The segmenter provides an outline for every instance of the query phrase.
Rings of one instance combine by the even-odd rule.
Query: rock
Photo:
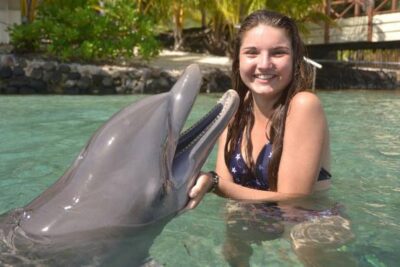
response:
[[[391,77],[386,74],[382,74],[381,71],[377,71],[360,69],[353,68],[352,66],[343,64],[335,63],[330,63],[332,64],[325,63],[322,69],[317,71],[316,82],[316,88],[319,89],[384,89],[395,89],[396,87],[397,79],[393,80]]]
[[[79,94],[90,94],[89,89],[90,88],[79,88],[78,86],[79,92]]]
[[[52,84],[57,84],[61,82],[63,78],[63,76],[61,72],[59,71],[55,71],[50,73],[52,74],[49,76],[49,80],[48,82]]]
[[[70,72],[68,75],[68,79],[71,80],[79,80],[81,78],[81,74],[78,72]]]
[[[117,86],[115,89],[117,94],[125,94],[127,88],[124,86]]]
[[[3,88],[3,93],[8,94],[18,94],[19,90],[18,88],[10,86],[7,86],[9,87]]]
[[[113,79],[113,85],[116,87],[118,87],[122,85],[122,77],[118,77],[118,76],[114,78]]]
[[[65,87],[63,91],[64,94],[73,95],[79,94],[80,91],[78,87]]]
[[[82,77],[77,83],[78,88],[85,90],[89,88],[91,86],[92,82],[92,80],[88,77]]]
[[[59,71],[63,73],[67,73],[71,71],[71,67],[69,65],[65,64],[61,64],[60,66],[59,64]]]
[[[9,82],[9,86],[15,87],[18,88],[26,87],[30,86],[30,79],[24,76],[25,77],[22,77],[18,79],[14,79]]]
[[[135,80],[139,80],[142,76],[142,72],[138,70],[134,71],[131,71],[128,73],[127,74],[128,77]]]
[[[125,81],[125,85],[124,85],[126,94],[127,93],[143,93],[144,91],[145,85],[143,81],[141,81],[129,79]]]
[[[5,55],[2,55],[0,59],[0,65],[3,66],[13,67],[14,66],[18,63],[17,62],[14,56],[12,55],[8,55],[9,54]]]
[[[40,80],[31,79],[29,83],[29,87],[33,89],[35,92],[40,93],[47,93],[47,87],[46,83]]]
[[[76,86],[77,82],[73,80],[68,80],[64,83],[64,87],[67,88],[71,88]]]
[[[38,80],[42,79],[43,76],[43,72],[41,68],[34,68],[31,73],[30,76],[32,78]]]
[[[96,86],[100,86],[102,84],[103,76],[104,75],[99,74],[96,74],[92,75],[92,80],[94,85]]]
[[[19,66],[15,66],[13,71],[14,77],[18,77],[25,76],[25,72],[23,68]]]
[[[11,78],[13,74],[13,72],[10,66],[1,66],[0,69],[0,78],[5,79]]]
[[[22,94],[35,94],[36,92],[33,88],[27,87],[23,87],[19,89],[19,93]]]
[[[16,65],[17,65],[22,68],[26,68],[28,64],[26,59],[22,58],[17,58],[16,62],[17,61]]]
[[[98,88],[90,88],[89,91],[90,94],[94,94],[95,95],[99,94],[99,92]]]
[[[54,74],[54,72],[52,71],[45,71],[43,74],[43,81],[47,83],[49,83],[51,79],[51,78]]]
[[[151,74],[151,70],[147,68],[143,69],[141,73],[142,73],[141,76],[140,80],[144,81],[145,82],[152,76]]]
[[[101,85],[105,87],[109,87],[113,86],[114,81],[113,80],[110,76],[105,76],[104,78],[103,76],[102,83]]]
[[[145,83],[142,81],[135,81],[135,85],[132,91],[132,93],[144,93],[145,91]]]
[[[229,89],[232,88],[231,78],[224,72],[218,69],[215,69],[210,72],[204,75],[203,80],[203,85],[201,89],[202,92],[208,92],[206,93],[215,92],[224,92]]]
[[[98,94],[105,95],[111,94],[115,94],[116,92],[114,87],[100,87],[98,91]]]
[[[57,65],[53,62],[45,62],[42,67],[45,71],[52,71],[56,70]]]
[[[156,79],[151,79],[146,82],[146,84],[145,93],[149,93],[150,94],[166,92],[170,90],[171,86],[167,78],[161,77],[160,77]]]

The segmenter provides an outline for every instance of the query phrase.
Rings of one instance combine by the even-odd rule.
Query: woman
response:
[[[205,193],[213,186],[216,193],[225,197],[238,200],[267,201],[280,201],[306,196],[317,190],[327,189],[330,184],[330,165],[329,134],[326,118],[321,103],[316,95],[306,91],[309,86],[310,70],[303,59],[304,55],[304,48],[294,21],[287,17],[271,11],[261,10],[250,14],[243,22],[236,39],[232,68],[233,87],[238,93],[241,99],[238,112],[220,138],[217,157],[216,172],[219,178],[217,185],[212,173],[205,173],[200,176],[189,194],[191,200],[188,207],[193,208],[197,205]]]
[[[195,208],[206,192],[212,190],[221,196],[236,200],[256,201],[273,203],[306,197],[317,191],[330,188],[330,162],[329,135],[327,121],[320,101],[316,95],[307,91],[310,84],[310,68],[304,60],[304,47],[295,24],[293,20],[281,14],[261,9],[249,15],[243,22],[236,38],[232,66],[232,77],[233,87],[241,97],[238,111],[220,138],[218,145],[217,159],[215,172],[203,173],[199,176],[195,185],[190,191],[188,208]],[[232,255],[239,252],[246,255],[241,256],[246,262],[251,252],[248,244],[243,246],[225,246],[225,256],[229,259],[230,249]],[[276,229],[280,232],[278,223],[270,222]]]

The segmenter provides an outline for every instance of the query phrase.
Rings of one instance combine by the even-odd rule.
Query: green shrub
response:
[[[17,52],[37,52],[41,50],[49,54],[68,60],[74,59],[93,60],[110,60],[122,57],[128,58],[137,55],[147,59],[158,54],[159,46],[154,34],[152,21],[140,14],[135,7],[134,2],[129,0],[109,1],[105,3],[104,7],[99,7],[95,0],[46,0],[38,8],[37,18],[30,24],[15,25],[10,29],[11,43]]]

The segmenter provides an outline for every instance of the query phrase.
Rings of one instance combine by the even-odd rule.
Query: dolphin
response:
[[[213,109],[191,127],[183,131],[184,126],[200,88],[201,82],[201,73],[198,65],[190,65],[184,72],[169,92],[150,96],[128,106],[114,115],[101,127],[97,130],[62,177],[26,206],[6,213],[0,217],[0,265],[12,264],[16,266],[30,264],[58,266],[140,266],[148,260],[148,251],[154,239],[171,219],[185,210],[188,199],[188,193],[219,136],[237,109],[239,101],[235,91],[229,90],[223,95]]]

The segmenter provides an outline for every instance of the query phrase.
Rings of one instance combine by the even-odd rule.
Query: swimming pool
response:
[[[397,251],[400,246],[400,116],[400,91],[324,91],[319,93],[324,105],[329,121],[331,133],[333,186],[329,193],[329,198],[344,205],[350,220],[355,238],[352,242],[340,248],[353,256],[360,266],[398,266],[400,257]],[[39,194],[64,172],[93,132],[117,110],[143,96],[0,96],[0,213],[16,207],[22,206]],[[225,232],[224,209],[226,200],[210,195],[197,209],[176,218],[168,224],[151,249],[151,254],[158,262],[167,266],[227,266],[221,253]],[[254,253],[251,259],[251,266],[303,266],[294,253],[288,240],[281,238],[254,245]],[[219,95],[201,95],[197,100],[194,110],[189,119],[189,124],[213,106]],[[206,163],[205,170],[212,169],[215,158],[215,152]]]

